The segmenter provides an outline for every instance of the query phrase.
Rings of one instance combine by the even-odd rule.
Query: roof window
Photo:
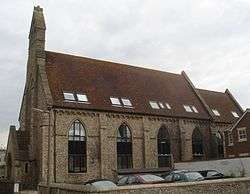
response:
[[[212,113],[213,112],[215,116],[220,116],[220,114],[217,109],[212,109]]]
[[[78,101],[81,102],[88,102],[88,99],[86,95],[84,94],[76,94],[77,98]]]
[[[237,112],[233,111],[231,111],[232,115],[236,118],[239,118],[239,114],[238,116]]]
[[[123,105],[128,107],[132,107],[132,104],[130,100],[126,98],[121,98],[122,103]]]
[[[120,102],[119,98],[114,97],[110,97],[110,102],[111,100],[112,105],[117,105],[121,106],[121,102]]]
[[[166,109],[171,109],[171,106],[167,103],[165,103],[165,106],[168,108]]]
[[[63,92],[64,98],[66,100],[72,101],[76,101],[75,97],[73,93],[65,92]]]
[[[196,113],[199,113],[195,106],[192,106],[192,110]]]
[[[189,105],[183,105],[183,106],[187,113],[188,112],[193,112],[193,111]]]
[[[160,109],[160,108],[157,102],[153,101],[150,101],[149,103],[152,108],[155,109]]]

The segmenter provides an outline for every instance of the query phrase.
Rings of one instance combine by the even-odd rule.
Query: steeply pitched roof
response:
[[[141,68],[127,65],[75,56],[46,51],[46,71],[53,100],[54,106],[71,108],[97,110],[144,114],[179,117],[203,119],[209,119],[209,116],[201,103],[190,86],[182,75]],[[90,104],[68,102],[64,101],[63,91],[86,93],[90,102]],[[111,96],[116,97],[126,97],[131,100],[134,107],[133,109],[115,107],[111,105],[110,98]],[[150,100],[154,101],[165,102],[169,103],[172,108],[171,110],[165,109],[156,110],[151,108],[149,104]],[[190,105],[194,105],[199,112],[198,114],[186,112],[183,106],[185,104]]]
[[[218,111],[220,114],[220,116],[215,116],[217,115],[212,114],[213,118],[216,122],[231,123],[233,123],[239,119],[235,117],[234,117],[232,113],[232,111],[236,112],[240,117],[242,114],[241,106],[240,108],[234,101],[229,94],[221,92],[212,91],[201,89],[197,89],[197,90],[210,108],[211,110],[214,109],[218,110]]]

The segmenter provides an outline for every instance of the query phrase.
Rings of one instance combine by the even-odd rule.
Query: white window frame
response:
[[[234,144],[233,133],[232,132],[228,132],[228,146],[233,146]]]
[[[162,109],[165,109],[166,108],[162,102],[158,102],[158,106]]]
[[[120,99],[117,97],[110,97],[110,99],[112,106],[117,106],[121,107],[122,105]]]
[[[212,109],[213,114],[216,116],[220,116],[220,114],[218,110],[216,109]]]
[[[170,104],[169,103],[165,103],[165,106],[168,107],[166,108],[170,110],[171,108]]]
[[[78,103],[79,102],[84,103],[88,103],[88,101],[89,103],[88,98],[86,94],[78,93],[76,95]]]
[[[238,142],[243,142],[247,141],[247,132],[246,127],[240,127],[242,128],[237,128],[238,136]],[[240,133],[243,132],[245,133]]]
[[[237,112],[233,111],[231,111],[232,115],[236,118],[239,118],[239,116]]]
[[[196,107],[194,106],[192,106],[192,110],[196,113],[199,113]]]
[[[183,105],[184,108],[186,112],[193,112],[192,108],[188,105]]]
[[[132,106],[132,105],[131,101],[127,98],[121,98],[121,101],[124,106],[124,107],[131,108]]]
[[[160,108],[159,104],[155,101],[149,101],[149,103],[151,107],[151,108],[156,109],[160,109]]]
[[[74,93],[70,92],[63,92],[64,100],[66,101],[70,101],[75,102],[76,100]],[[67,98],[67,96],[70,96],[74,98]]]

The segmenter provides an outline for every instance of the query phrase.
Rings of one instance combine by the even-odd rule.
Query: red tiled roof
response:
[[[227,93],[212,91],[200,89],[197,89],[197,90],[210,108],[211,110],[214,109],[218,110],[218,111],[220,114],[220,116],[217,116],[213,115],[213,117],[216,122],[231,123],[232,123],[238,120],[238,118],[234,117],[231,111],[237,112],[236,113],[240,116],[242,115],[242,111],[240,109],[230,97]]]
[[[201,103],[190,86],[182,75],[153,70],[104,61],[93,59],[46,51],[46,71],[52,95],[54,106],[71,108],[84,109],[133,113],[156,115],[191,118],[202,119],[209,119],[209,116]],[[73,102],[64,102],[63,91],[85,93],[87,94],[90,104],[77,103]],[[126,108],[112,107],[110,100],[110,96],[117,97],[126,97],[131,100],[134,108],[132,109]],[[165,102],[169,103],[172,108],[171,110],[165,109],[156,110],[151,108],[149,104],[149,100],[156,101]],[[194,105],[200,113],[189,113],[184,110],[183,104]]]
[[[246,127],[249,131],[250,129],[250,109],[247,109],[244,113],[233,126],[230,130],[234,130],[236,128]]]

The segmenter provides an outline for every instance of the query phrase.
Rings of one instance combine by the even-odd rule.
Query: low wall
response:
[[[206,170],[210,169],[219,171],[226,175],[231,176],[237,177],[241,177],[245,176],[246,177],[250,177],[250,157],[247,157],[243,158],[225,159],[206,161],[187,162],[179,163],[175,163],[175,169],[179,169],[196,170],[194,171],[201,170]]]
[[[85,189],[87,188],[83,185],[63,184],[51,184],[50,189],[44,184],[39,184],[38,188],[40,194],[96,194],[100,193],[109,194],[151,194],[172,194],[176,193],[181,194],[223,194],[246,194],[250,193],[250,178],[233,178],[235,179],[214,180],[198,182],[188,183],[171,183],[147,185],[143,185],[125,186],[119,187],[115,190],[103,191],[90,191]]]

